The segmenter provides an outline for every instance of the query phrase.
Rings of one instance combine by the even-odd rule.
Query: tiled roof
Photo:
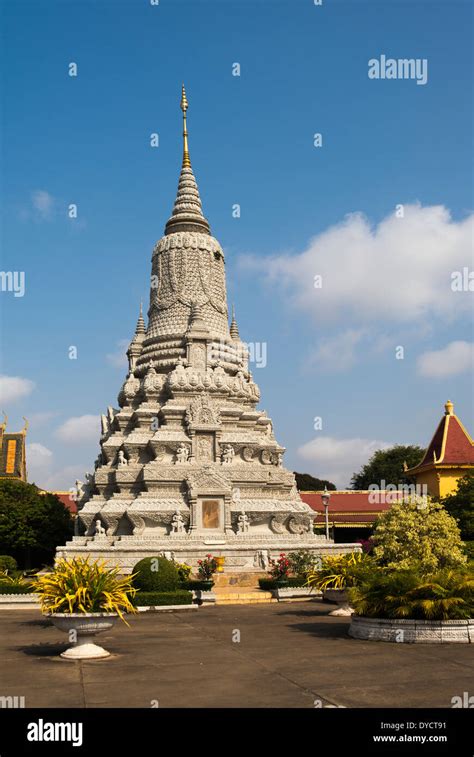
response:
[[[373,492],[375,491],[354,491],[350,490],[344,491],[330,491],[329,510],[330,518],[337,513],[349,513],[354,514],[365,513],[367,514],[374,513],[374,519],[378,513],[389,509],[392,503],[401,496],[397,492],[387,491]],[[324,513],[324,507],[322,501],[322,496],[325,492],[321,491],[304,491],[300,492],[301,499],[313,509],[319,513]]]
[[[446,411],[438,426],[421,463],[406,472],[411,473],[415,472],[423,468],[435,465],[474,465],[474,443],[458,417],[454,414],[452,403],[447,402],[445,406]]]

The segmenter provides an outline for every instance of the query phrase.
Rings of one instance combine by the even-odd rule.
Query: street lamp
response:
[[[325,525],[326,539],[329,540],[329,519],[328,517],[329,503],[331,495],[327,489],[326,485],[324,491],[321,497],[325,512]]]

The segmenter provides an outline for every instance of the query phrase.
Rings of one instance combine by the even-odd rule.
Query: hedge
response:
[[[278,583],[276,579],[270,578],[260,578],[258,582],[260,589],[266,591],[270,591],[278,588]],[[286,580],[288,583],[288,588],[295,588],[304,587],[309,588],[307,585],[307,580],[305,576],[296,576],[294,577],[290,577]]]
[[[192,591],[208,591],[209,589],[207,581],[197,579],[195,580],[191,579],[183,582],[180,585],[182,589],[186,589]]]
[[[190,591],[180,590],[172,592],[152,592],[138,591],[136,595],[131,599],[133,606],[155,606],[178,605],[187,605],[192,604],[192,594]]]

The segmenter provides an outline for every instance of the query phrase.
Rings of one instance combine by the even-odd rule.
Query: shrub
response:
[[[193,568],[185,563],[175,563],[178,572],[179,580],[183,582],[189,579],[190,574]]]
[[[12,557],[8,555],[0,555],[0,572],[7,572],[11,574],[16,571],[18,567],[16,560]]]
[[[314,569],[318,559],[316,555],[308,550],[302,549],[295,552],[289,553],[288,557],[290,564],[290,570],[296,576],[300,576],[304,578]]]
[[[474,608],[474,572],[466,568],[454,569],[447,568],[425,576],[415,569],[401,570],[379,568],[365,576],[363,581],[349,590],[349,599],[358,616],[397,619],[418,619],[429,620],[468,619],[472,617]]]
[[[180,581],[178,569],[175,563],[161,556],[145,558],[138,562],[133,569],[134,576],[133,585],[138,589],[145,592],[160,592],[175,591],[180,588]]]
[[[390,509],[380,515],[376,523],[372,539],[374,544],[374,556],[379,563],[390,568],[407,569],[416,568],[428,573],[447,567],[455,568],[466,563],[466,557],[463,553],[459,529],[454,518],[439,504],[426,497],[412,497],[393,504]]]
[[[4,572],[0,572],[0,587],[3,586],[12,588],[13,587],[20,587],[28,585],[22,575],[16,570],[12,576],[6,571],[2,571]]]
[[[22,584],[15,583],[13,584],[0,584],[0,595],[11,594],[25,594],[30,593],[34,590],[31,585],[26,583]]]
[[[269,572],[272,578],[280,581],[284,580],[285,582],[288,578],[291,568],[291,564],[289,559],[284,553],[280,553],[278,560],[270,560],[270,568]]]
[[[135,607],[140,606],[155,606],[178,605],[183,605],[192,604],[192,595],[191,591],[181,590],[170,592],[150,592],[138,591],[132,600]]]
[[[114,612],[126,623],[123,612],[136,612],[129,599],[136,592],[131,583],[133,576],[119,577],[120,567],[108,567],[106,563],[99,561],[90,562],[89,558],[77,557],[71,560],[59,560],[52,572],[39,577],[31,583],[34,591],[39,593],[43,612],[54,613],[85,613]]]

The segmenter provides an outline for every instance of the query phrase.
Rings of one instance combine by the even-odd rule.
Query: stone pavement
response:
[[[130,629],[118,622],[112,630],[99,636],[97,641],[114,654],[106,660],[82,663],[65,661],[57,655],[66,647],[65,636],[33,610],[0,611],[0,696],[25,696],[27,707],[150,707],[154,701],[161,707],[314,707],[317,699],[323,706],[368,707],[451,707],[451,698],[473,690],[474,660],[472,645],[412,645],[357,641],[346,636],[349,619],[328,616],[328,605],[316,601],[293,604],[281,603],[203,607],[192,613],[145,613],[130,619]]]

